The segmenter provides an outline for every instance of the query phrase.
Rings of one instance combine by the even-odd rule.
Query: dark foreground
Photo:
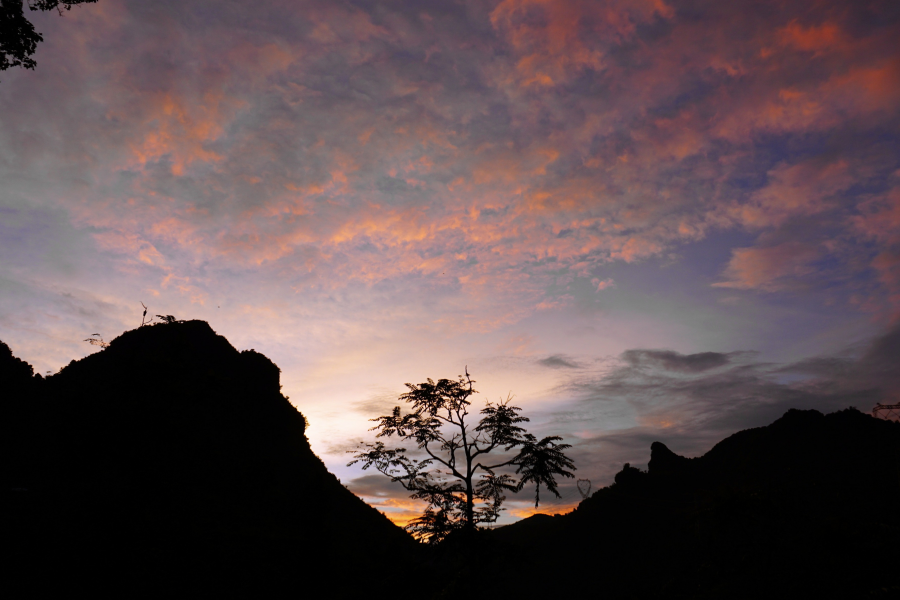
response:
[[[184,590],[251,594],[315,588],[341,598],[368,591],[371,584],[365,576],[389,565],[391,552],[402,557],[418,549],[412,538],[341,485],[311,450],[305,435],[305,419],[280,392],[278,367],[255,351],[238,352],[204,322],[192,321],[145,327],[125,333],[100,352],[73,363],[47,379],[30,377],[30,367],[8,355],[0,358],[3,384],[3,546],[15,559],[5,580],[27,590],[107,589],[122,594]]]
[[[202,321],[155,325],[124,333],[101,352],[70,364],[58,374],[43,380],[0,343],[0,431],[2,447],[2,551],[8,557],[0,589],[5,598],[86,591],[101,595],[184,594],[258,596],[290,594],[340,598],[545,597],[601,595],[615,598],[900,597],[900,569],[896,569],[900,519],[900,424],[876,420],[853,409],[824,416],[816,411],[790,411],[769,427],[743,431],[726,439],[701,458],[685,459],[654,443],[648,473],[628,467],[569,515],[534,517],[508,527],[453,536],[436,548],[425,548],[343,487],[308,447],[303,416],[281,395],[278,368],[260,353],[238,351]]]
[[[653,443],[648,473],[629,467],[617,474],[615,484],[599,491],[569,514],[556,517],[538,516],[492,532],[480,547],[490,566],[462,574],[451,587],[455,591],[474,584],[484,587],[486,596],[504,589],[538,599],[564,590],[577,596],[601,594],[611,598],[900,598],[900,569],[896,568],[900,526],[900,423],[886,422],[850,409],[827,415],[814,411],[790,411],[768,427],[739,432],[718,444],[702,458],[688,459],[675,455],[659,442]],[[516,573],[556,573],[554,579],[516,577]]]

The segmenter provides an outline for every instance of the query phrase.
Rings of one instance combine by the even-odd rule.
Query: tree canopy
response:
[[[16,66],[32,69],[37,65],[32,57],[37,47],[38,43],[43,41],[42,35],[36,31],[33,24],[25,17],[23,0],[0,0],[0,71]],[[27,2],[29,9],[33,11],[42,11],[57,10],[61,15],[63,9],[70,10],[72,6],[85,3],[96,3],[97,0],[36,0]]]
[[[399,405],[390,414],[373,419],[378,438],[397,436],[401,442],[415,442],[419,458],[411,458],[406,447],[388,448],[381,440],[365,446],[347,466],[360,462],[364,470],[373,467],[411,492],[411,498],[427,501],[424,514],[406,526],[419,539],[432,543],[439,542],[454,529],[475,527],[480,523],[493,523],[500,515],[506,492],[519,492],[528,484],[535,484],[535,506],[539,506],[541,485],[560,498],[555,477],[573,477],[574,464],[563,452],[571,446],[562,443],[559,436],[545,437],[539,440],[520,425],[530,420],[520,414],[521,408],[512,405],[510,397],[497,403],[487,402],[477,424],[467,420],[474,382],[467,372],[456,380],[442,379],[435,382],[430,378],[422,384],[406,384],[409,391],[398,398],[411,404],[411,412],[403,414]]]

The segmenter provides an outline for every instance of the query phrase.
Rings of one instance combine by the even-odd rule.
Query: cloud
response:
[[[391,391],[384,391],[374,394],[364,400],[358,401],[353,404],[354,409],[364,414],[373,418],[380,415],[390,414],[394,407],[404,404],[399,399],[399,394]]]
[[[766,291],[777,291],[787,286],[789,282],[797,280],[815,271],[813,263],[820,255],[819,249],[797,242],[787,242],[771,247],[742,248],[734,249],[725,273],[728,280],[711,284],[715,287],[738,289],[760,289]]]
[[[523,508],[511,508],[509,513],[513,516],[522,519],[530,517],[539,514],[553,515],[560,514],[565,514],[575,509],[581,501],[580,497],[576,501],[563,504],[553,504],[547,505],[546,500],[542,506],[536,507],[532,506]]]
[[[424,501],[410,499],[399,483],[391,483],[390,479],[380,474],[371,474],[356,478],[346,483],[346,487],[369,504],[380,510],[395,524],[402,527],[421,515],[427,505]]]
[[[94,229],[101,248],[194,280],[197,270],[268,269],[282,273],[288,287],[336,289],[349,284],[445,279],[490,317],[468,317],[472,329],[519,320],[543,307],[565,304],[565,291],[549,293],[559,269],[610,288],[613,281],[595,276],[609,262],[633,263],[659,257],[724,227],[774,231],[800,219],[823,240],[834,233],[831,225],[810,220],[824,214],[845,213],[866,200],[859,186],[879,187],[898,161],[867,172],[856,148],[885,131],[896,132],[889,108],[900,89],[887,23],[882,29],[848,29],[864,8],[835,7],[811,21],[802,3],[763,15],[739,3],[724,9],[702,2],[693,18],[666,2],[504,0],[494,6],[423,8],[401,3],[380,9],[309,0],[296,12],[273,0],[248,9],[235,3],[213,15],[165,1],[153,20],[136,1],[78,15],[78,22],[57,27],[41,51],[53,53],[41,94],[77,95],[79,107],[45,112],[22,100],[36,85],[28,81],[4,100],[14,123],[35,123],[29,131],[7,124],[0,138],[8,174],[20,167],[35,181],[56,170],[88,184],[56,196],[81,227]],[[815,267],[809,249],[785,266],[769,247],[735,252],[724,286],[780,291]],[[790,156],[752,151],[765,134],[796,145]],[[812,137],[820,133],[861,137],[860,142],[842,150],[825,149]],[[873,264],[889,291],[892,280],[890,252]],[[75,92],[59,88],[61,66],[78,75]],[[65,143],[50,148],[59,131]]]
[[[814,409],[826,413],[854,406],[866,413],[878,403],[900,403],[900,374],[895,365],[900,345],[900,328],[894,328],[879,337],[832,355],[815,356],[792,362],[760,362],[756,353],[744,351],[683,354],[666,350],[628,350],[621,354],[616,367],[593,373],[585,369],[572,374],[551,393],[555,397],[569,399],[547,408],[539,421],[545,430],[561,436],[574,447],[566,452],[578,467],[577,477],[590,479],[595,489],[612,483],[614,475],[625,462],[645,469],[653,441],[660,441],[682,455],[700,456],[716,443],[737,431],[769,424],[791,409]],[[560,489],[577,496],[573,482],[565,481]]]
[[[574,369],[579,368],[579,365],[574,361],[562,355],[552,355],[545,358],[538,360],[537,363],[543,366],[558,369],[562,368],[567,369]]]
[[[752,193],[748,201],[733,208],[735,218],[745,225],[751,227],[779,226],[791,218],[813,215],[826,210],[837,201],[835,195],[844,191],[862,179],[858,173],[852,173],[847,163],[843,161],[821,164],[817,160],[812,163],[780,164],[768,172],[766,185]]]
[[[866,412],[878,402],[884,403],[896,397],[900,376],[893,365],[900,342],[900,328],[895,328],[871,341],[866,349],[852,348],[843,355],[814,357],[787,364],[755,362],[753,353],[739,352],[724,354],[709,352],[685,355],[670,351],[630,350],[622,354],[620,367],[594,380],[574,380],[569,385],[570,392],[583,397],[581,411],[605,413],[612,407],[626,407],[634,425],[681,432],[726,432],[768,423],[790,408],[813,409],[829,412],[853,405]]]
[[[596,291],[601,291],[608,288],[612,288],[617,287],[613,279],[609,278],[602,280],[595,278],[591,280],[596,287]]]
[[[900,317],[900,186],[895,186],[884,194],[876,196],[860,204],[860,215],[854,215],[851,219],[854,229],[867,239],[878,240],[879,250],[871,259],[871,265],[878,275],[878,280],[888,291],[890,295],[889,305],[892,309],[891,316],[895,323]],[[875,311],[879,307],[874,306]]]
[[[622,356],[623,360],[634,367],[639,368],[643,366],[660,367],[666,370],[688,373],[698,373],[726,365],[731,362],[732,355],[713,352],[705,352],[685,355],[674,351],[658,350],[627,350]]]

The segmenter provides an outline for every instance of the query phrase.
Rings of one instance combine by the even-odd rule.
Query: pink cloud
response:
[[[570,80],[576,72],[586,69],[600,70],[606,67],[602,46],[594,42],[599,39],[622,41],[633,36],[637,25],[651,20],[656,16],[671,17],[675,12],[661,0],[626,2],[609,1],[601,2],[578,0],[567,2],[557,2],[553,0],[503,0],[491,13],[490,18],[492,26],[501,33],[517,53],[514,71],[509,77],[522,86],[550,87]]]
[[[95,239],[102,249],[123,254],[142,263],[149,265],[162,266],[165,261],[163,256],[153,244],[134,235],[118,231],[107,231],[93,235]]]
[[[740,289],[756,289],[771,292],[783,289],[789,281],[813,272],[812,263],[821,255],[817,249],[798,242],[786,242],[776,246],[752,248],[740,248],[732,251],[732,257],[725,271],[727,281],[714,283],[713,287]]]
[[[71,27],[59,30],[61,47],[78,37],[67,69],[90,74],[78,115],[54,116],[51,129],[67,130],[76,122],[87,128],[64,138],[93,140],[66,150],[96,188],[63,197],[79,226],[98,228],[98,248],[112,252],[127,250],[137,263],[168,267],[175,276],[192,278],[199,263],[209,268],[270,269],[302,280],[289,283],[295,289],[329,289],[413,278],[454,282],[460,293],[504,315],[472,321],[504,323],[560,301],[544,295],[561,268],[589,281],[607,261],[633,263],[664,255],[715,230],[737,226],[759,233],[852,209],[860,199],[847,191],[873,180],[864,159],[840,152],[827,157],[793,155],[755,164],[754,145],[759,135],[816,134],[861,118],[887,125],[898,98],[897,60],[887,31],[848,32],[839,6],[810,22],[803,2],[768,16],[734,20],[736,7],[689,20],[664,2],[505,0],[480,13],[481,29],[445,22],[452,14],[421,15],[394,7],[382,15],[325,2],[307,2],[296,28],[279,28],[293,14],[278,3],[255,8],[246,28],[218,19],[195,20],[179,6],[150,30],[136,29],[138,14],[126,1],[91,19],[92,35]],[[775,262],[778,246],[735,251],[722,286],[779,289],[806,272],[813,250]],[[736,187],[734,179],[760,182],[749,189]],[[16,147],[42,147],[23,136]],[[280,32],[258,37],[255,27]],[[103,119],[79,118],[98,110]],[[194,58],[170,62],[169,54]]]
[[[591,281],[596,287],[596,291],[601,291],[605,289],[612,288],[616,287],[615,281],[611,278],[600,280],[595,278]]]
[[[861,234],[887,244],[892,245],[900,243],[900,186],[893,188],[884,194],[867,200],[859,205],[861,214],[850,218],[853,225]]]
[[[885,194],[868,200],[861,205],[861,214],[853,217],[851,220],[855,229],[866,238],[878,241],[881,250],[872,258],[871,265],[878,275],[878,280],[888,292],[887,304],[891,319],[895,321],[900,319],[900,187],[894,187]],[[867,304],[870,311],[883,313],[884,307],[873,304],[870,300]]]
[[[732,205],[728,209],[731,218],[743,225],[750,227],[770,227],[782,225],[790,218],[810,216],[833,208],[840,200],[833,197],[861,180],[860,174],[853,173],[845,161],[839,161],[823,164],[818,161],[804,163],[790,164],[781,163],[767,173],[768,183],[752,194],[746,203]]]

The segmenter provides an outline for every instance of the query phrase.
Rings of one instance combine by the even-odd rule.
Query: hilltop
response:
[[[0,344],[0,372],[5,392],[2,405],[3,439],[4,526],[7,544],[17,549],[19,572],[34,578],[34,569],[63,569],[85,585],[141,582],[165,587],[183,579],[205,589],[260,591],[258,585],[301,588],[306,577],[328,578],[337,596],[366,588],[361,581],[339,577],[348,568],[362,576],[383,566],[388,554],[414,551],[413,539],[339,483],[310,448],[305,436],[306,418],[281,394],[278,367],[253,349],[240,352],[202,320],[150,325],[123,333],[101,351],[71,363],[47,379],[32,375],[32,368]],[[48,580],[37,577],[29,584],[48,585]]]

